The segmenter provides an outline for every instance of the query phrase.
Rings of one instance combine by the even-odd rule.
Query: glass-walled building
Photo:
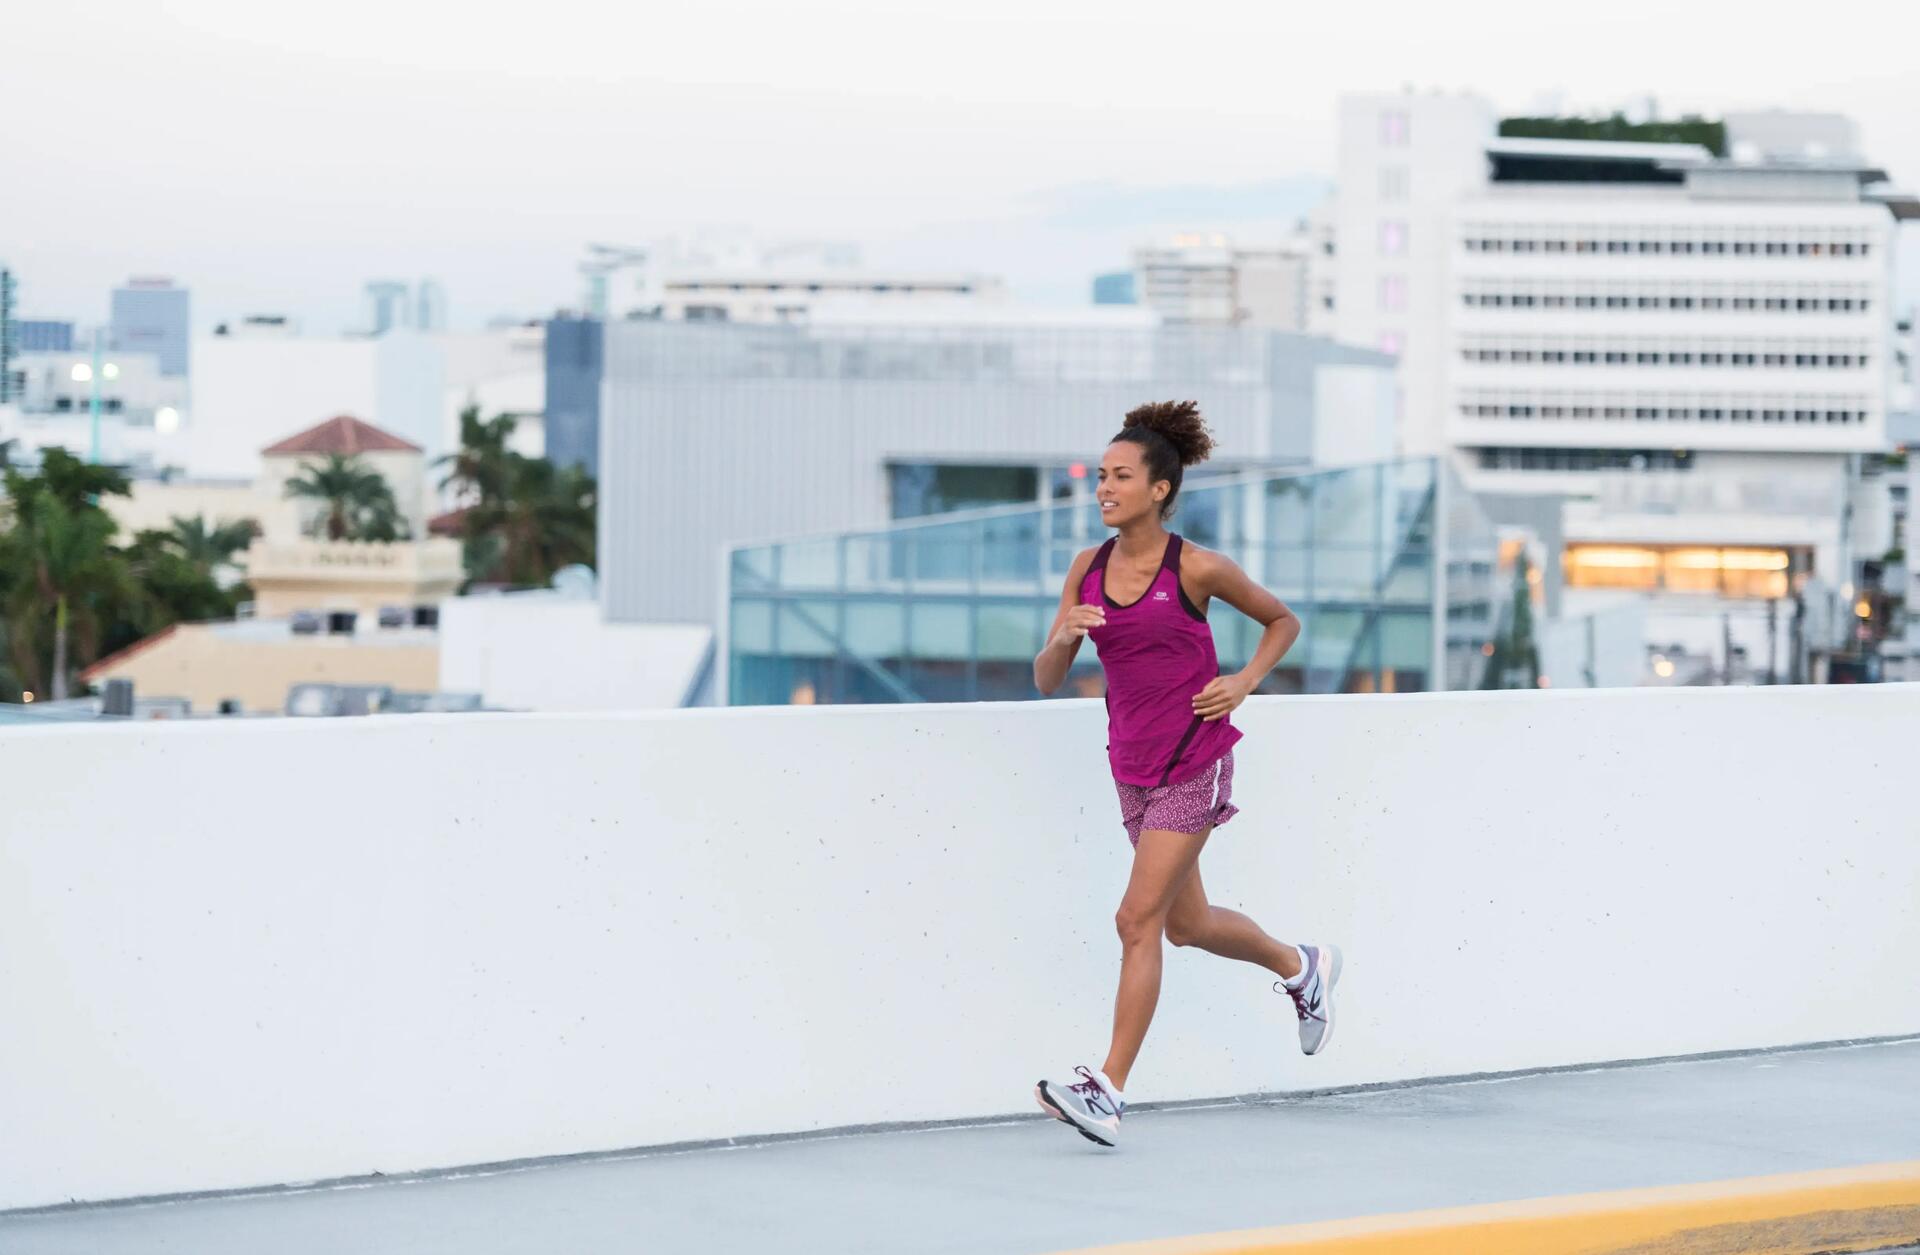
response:
[[[736,704],[1010,700],[1037,697],[1030,675],[1075,554],[1108,536],[1083,473],[1059,499],[1033,506],[984,509],[833,535],[735,547],[728,556],[725,637],[727,701]],[[1297,474],[1243,474],[1185,486],[1171,527],[1193,542],[1225,553],[1301,615],[1303,635],[1262,692],[1400,692],[1475,687],[1498,622],[1497,538],[1491,525],[1441,461],[1421,459]],[[1223,603],[1209,610],[1223,670],[1244,666],[1257,644],[1260,628]],[[1089,646],[1063,689],[1067,695],[1096,696],[1102,691],[1098,662]]]

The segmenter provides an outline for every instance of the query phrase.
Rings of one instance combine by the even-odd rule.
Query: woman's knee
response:
[[[1164,914],[1139,908],[1123,902],[1115,916],[1116,931],[1124,945],[1142,944],[1157,941],[1165,929],[1166,919]]]

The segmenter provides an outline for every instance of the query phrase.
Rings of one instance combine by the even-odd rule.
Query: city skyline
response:
[[[1059,5],[1039,15],[1003,2],[951,11],[839,1],[796,12],[748,0],[675,14],[603,15],[561,3],[544,32],[483,12],[451,33],[422,15],[348,2],[324,28],[220,0],[153,10],[123,3],[82,43],[46,10],[19,17],[21,43],[37,51],[11,68],[21,92],[61,101],[62,127],[28,128],[14,163],[35,194],[10,206],[0,248],[21,279],[23,316],[102,319],[109,290],[131,274],[170,273],[195,292],[195,330],[261,310],[290,313],[317,333],[354,326],[364,281],[389,273],[438,276],[452,296],[456,330],[504,315],[539,316],[575,301],[580,248],[730,227],[767,239],[825,238],[859,243],[874,266],[993,272],[1024,302],[1084,305],[1091,275],[1123,265],[1130,248],[1172,228],[1227,229],[1255,240],[1281,233],[1329,181],[1338,95],[1410,85],[1482,92],[1504,111],[1605,109],[1654,98],[1663,116],[1771,107],[1841,111],[1860,122],[1866,155],[1910,187],[1920,182],[1920,120],[1903,106],[1904,43],[1861,38],[1872,23],[1835,20],[1793,34],[1796,61],[1846,65],[1845,81],[1782,80],[1780,27],[1728,31],[1715,15],[1633,3],[1602,28],[1502,2],[1477,6],[1475,31],[1515,33],[1464,41],[1458,14],[1396,5],[1362,33],[1350,19],[1214,4],[1169,21],[1164,7]],[[1904,301],[1920,289],[1920,244],[1903,244]],[[91,133],[113,137],[105,149],[74,142]],[[1578,46],[1577,64],[1548,54]]]

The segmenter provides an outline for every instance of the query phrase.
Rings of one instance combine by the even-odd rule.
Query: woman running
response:
[[[1298,617],[1222,555],[1190,546],[1163,526],[1175,506],[1184,468],[1208,457],[1213,440],[1194,402],[1162,402],[1133,409],[1102,458],[1097,496],[1103,521],[1118,534],[1074,558],[1047,645],[1035,659],[1035,685],[1049,695],[1066,679],[1084,636],[1092,636],[1106,676],[1110,762],[1134,855],[1130,879],[1115,918],[1123,954],[1110,1047],[1101,1068],[1077,1067],[1078,1082],[1041,1080],[1034,1093],[1044,1110],[1102,1146],[1115,1146],[1126,1103],[1124,1090],[1156,1007],[1161,981],[1162,939],[1265,967],[1295,1004],[1302,1050],[1312,1056],[1328,1044],[1342,957],[1334,946],[1283,944],[1239,912],[1209,904],[1196,862],[1213,828],[1232,819],[1233,746],[1242,736],[1228,718],[1286,653],[1301,631]],[[1243,672],[1221,676],[1206,610],[1216,597],[1264,626],[1259,646]]]

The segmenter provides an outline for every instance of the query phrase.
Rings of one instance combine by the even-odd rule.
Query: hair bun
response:
[[[1157,401],[1136,407],[1125,416],[1123,429],[1137,427],[1157,432],[1168,440],[1177,452],[1183,466],[1193,465],[1207,459],[1216,444],[1195,401]]]

